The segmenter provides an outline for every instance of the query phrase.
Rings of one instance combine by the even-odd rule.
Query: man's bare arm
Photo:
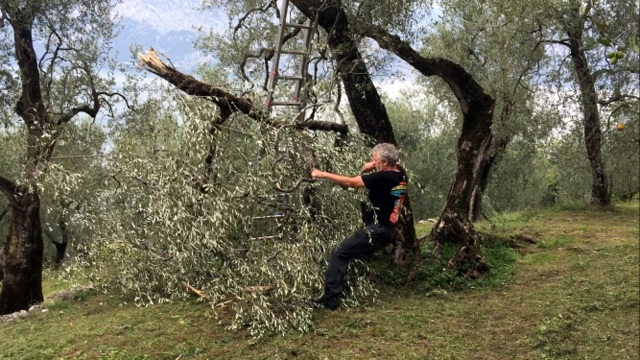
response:
[[[351,177],[341,175],[323,171],[317,169],[313,169],[311,173],[311,178],[322,179],[326,179],[338,185],[345,187],[360,188],[365,186],[361,176]]]

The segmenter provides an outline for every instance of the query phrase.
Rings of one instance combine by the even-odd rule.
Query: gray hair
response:
[[[398,151],[396,147],[392,144],[388,143],[380,143],[375,146],[372,150],[372,154],[377,153],[380,160],[387,160],[390,165],[395,165],[398,161]]]

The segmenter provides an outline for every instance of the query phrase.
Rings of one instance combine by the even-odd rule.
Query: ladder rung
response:
[[[300,106],[301,104],[301,102],[297,101],[273,101],[269,104],[272,106]]]
[[[278,76],[278,80],[304,80],[304,77],[296,75],[281,75],[283,76]]]
[[[306,29],[312,29],[315,27],[313,26],[304,24],[292,23],[285,23],[284,25],[287,27],[293,28]]]
[[[281,50],[280,53],[283,54],[303,55],[306,55],[307,53],[306,51],[302,50]]]

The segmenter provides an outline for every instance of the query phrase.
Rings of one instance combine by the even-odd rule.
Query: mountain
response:
[[[128,0],[117,5],[115,9],[115,17],[121,19],[122,30],[113,42],[114,47],[118,54],[119,61],[132,63],[136,61],[131,52],[132,47],[140,48],[145,51],[151,48],[168,57],[177,68],[184,72],[191,72],[201,63],[212,59],[194,48],[194,44],[198,37],[197,27],[214,28],[220,32],[225,31],[228,23],[224,14],[213,10],[203,11],[196,9],[200,4],[200,0],[181,0],[177,1],[151,0]]]

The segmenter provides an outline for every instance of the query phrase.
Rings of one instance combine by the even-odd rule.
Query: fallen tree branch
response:
[[[240,112],[256,120],[263,121],[268,121],[268,116],[262,111],[254,106],[252,102],[245,98],[239,97],[225,90],[200,81],[191,76],[182,73],[172,66],[167,64],[162,61],[154,50],[150,49],[144,54],[138,54],[141,65],[148,71],[164,79],[189,95],[208,98],[217,105],[224,111],[231,112]]]
[[[237,96],[221,88],[210,85],[200,81],[189,75],[183,74],[171,65],[165,63],[153,49],[149,49],[145,54],[139,54],[140,63],[146,70],[164,79],[189,95],[206,98],[218,105],[223,113],[230,114],[237,112],[244,114],[257,121],[276,126],[278,122],[272,120],[263,109],[256,106],[248,99]],[[328,121],[323,121],[316,120],[297,123],[295,128],[304,129],[326,131],[333,131],[344,135],[348,135],[348,128],[346,124],[340,124]]]
[[[191,291],[197,295],[202,298],[208,298],[208,295],[201,291],[191,286],[186,282],[183,281],[181,284],[187,290]]]

